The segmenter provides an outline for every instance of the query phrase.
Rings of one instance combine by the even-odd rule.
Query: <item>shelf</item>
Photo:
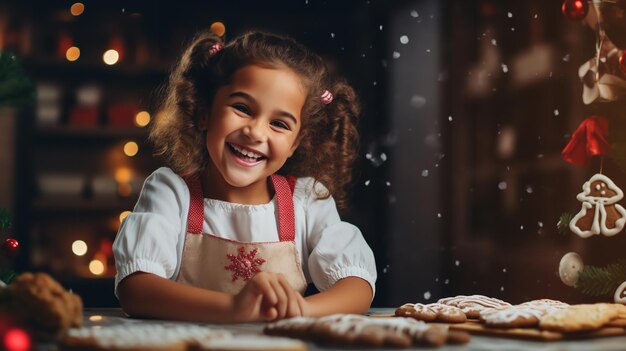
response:
[[[33,210],[40,212],[87,212],[107,212],[132,210],[136,201],[136,197],[131,197],[124,199],[115,198],[105,199],[85,199],[77,198],[52,197],[48,198],[40,198],[33,201]]]
[[[95,138],[102,139],[139,138],[145,138],[148,134],[147,128],[131,127],[78,127],[56,126],[47,126],[45,127],[40,127],[36,129],[36,135],[43,138],[58,139],[73,138],[78,139],[87,138],[91,139]]]

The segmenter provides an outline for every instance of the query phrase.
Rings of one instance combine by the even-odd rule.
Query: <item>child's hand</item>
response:
[[[234,319],[237,321],[256,321],[263,320],[268,321],[305,315],[307,303],[301,295],[295,290],[290,285],[282,274],[278,273],[260,272],[253,277],[233,299],[233,305]]]

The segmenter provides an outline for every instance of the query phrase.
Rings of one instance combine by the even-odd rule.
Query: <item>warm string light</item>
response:
[[[122,223],[125,218],[130,214],[133,212],[130,211],[124,211],[120,213],[119,218],[119,222]]]
[[[77,256],[82,256],[86,254],[88,250],[88,247],[86,243],[82,240],[77,240],[72,243],[72,252]]]
[[[137,143],[133,141],[130,141],[125,144],[123,149],[126,156],[131,157],[135,156],[138,153],[139,149],[138,145]]]
[[[224,35],[226,30],[225,27],[225,25],[221,22],[213,22],[210,27],[210,31],[220,37]]]
[[[70,7],[70,13],[74,16],[79,16],[84,12],[85,8],[84,4],[79,2],[75,3]]]
[[[31,349],[31,341],[29,336],[23,329],[17,328],[11,328],[4,333],[3,344],[3,349],[9,351],[27,351]]]
[[[113,65],[117,63],[120,57],[119,53],[116,50],[112,49],[108,49],[103,55],[103,60],[105,64],[109,65]]]
[[[148,125],[151,119],[151,118],[150,114],[146,111],[140,111],[135,117],[135,125],[139,127],[144,127]]]
[[[100,260],[96,258],[94,258],[89,264],[89,270],[92,274],[97,275],[101,275],[105,273],[105,267],[104,263]]]
[[[73,46],[69,48],[68,48],[66,52],[66,59],[71,62],[76,61],[80,56],[80,49],[77,47]]]

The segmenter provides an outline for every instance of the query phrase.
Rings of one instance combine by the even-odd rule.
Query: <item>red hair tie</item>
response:
[[[211,56],[215,54],[221,50],[222,50],[223,46],[221,43],[215,43],[210,47],[209,52],[209,53]]]
[[[326,90],[325,90],[321,97],[322,102],[327,105],[331,103],[333,100],[333,95],[330,91]]]

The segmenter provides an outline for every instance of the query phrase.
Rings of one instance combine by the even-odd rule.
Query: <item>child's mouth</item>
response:
[[[255,165],[266,159],[266,157],[262,155],[246,149],[237,146],[237,145],[227,142],[226,144],[231,152],[235,157],[235,160],[239,161],[247,166]]]

